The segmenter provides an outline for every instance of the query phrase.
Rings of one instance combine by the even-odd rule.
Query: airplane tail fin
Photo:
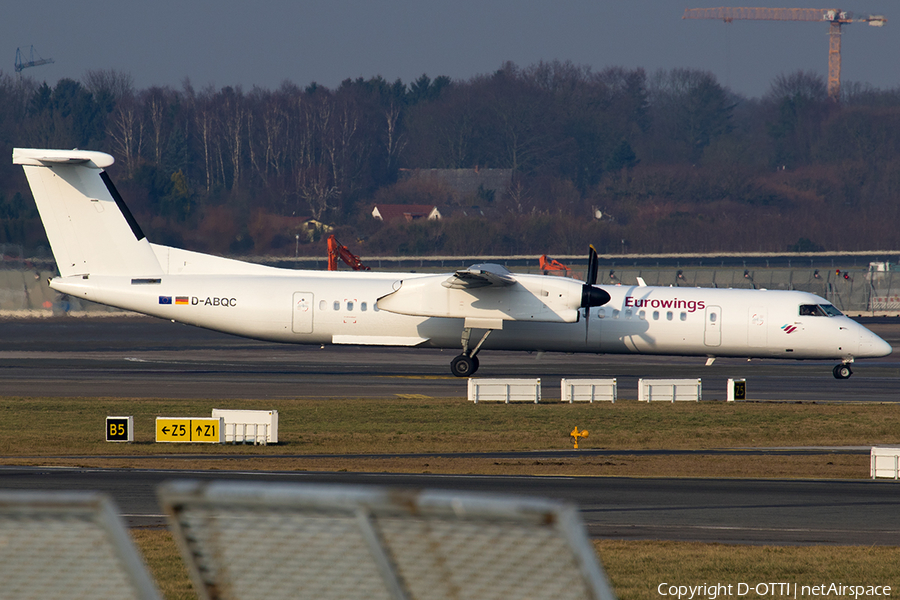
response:
[[[99,152],[72,150],[17,149],[13,149],[13,163],[23,166],[61,276],[86,275],[117,275],[146,276],[163,274],[153,249],[105,171],[114,161],[112,156]]]

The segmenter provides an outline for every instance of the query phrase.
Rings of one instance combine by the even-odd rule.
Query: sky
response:
[[[195,88],[235,86],[275,89],[286,79],[303,87],[313,82],[332,88],[348,78],[379,76],[408,83],[424,74],[462,80],[495,71],[507,60],[523,67],[542,61],[563,60],[598,71],[607,67],[644,68],[649,75],[659,69],[686,68],[711,71],[720,83],[749,98],[764,96],[776,76],[806,70],[827,77],[828,24],[807,22],[681,20],[685,8],[723,6],[723,2],[657,0],[606,1],[602,0],[324,0],[157,0],[150,2],[95,0],[89,3],[47,0],[41,3],[6,2],[0,24],[0,72],[12,75],[17,47],[54,60],[53,64],[27,69],[22,73],[53,85],[61,78],[81,79],[88,70],[109,69],[129,73],[138,89],[158,85],[180,89],[187,78]],[[838,7],[858,15],[883,14],[889,21],[882,29],[858,23],[842,27],[842,79],[889,90],[900,85],[900,3],[895,0],[847,0]],[[825,7],[825,3],[781,1],[764,6]]]

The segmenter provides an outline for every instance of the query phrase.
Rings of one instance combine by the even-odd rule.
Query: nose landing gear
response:
[[[844,363],[835,366],[833,370],[833,374],[836,379],[848,379],[852,375],[852,371],[848,363]]]

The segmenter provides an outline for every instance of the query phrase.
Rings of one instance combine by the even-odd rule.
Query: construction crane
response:
[[[334,271],[338,270],[338,261],[339,259],[356,271],[367,271],[371,269],[367,266],[363,265],[359,257],[351,253],[346,246],[343,245],[331,234],[327,240],[328,254],[328,271]]]
[[[23,58],[23,54],[20,48],[17,47],[14,68],[16,73],[21,73],[24,69],[54,63],[54,59],[45,59],[38,57],[38,59],[34,59],[34,49],[31,45],[29,56],[27,62]]]
[[[863,18],[854,18],[852,13],[838,9],[798,8],[760,8],[720,7],[718,8],[700,8],[686,9],[682,19],[719,19],[729,23],[735,20],[765,20],[826,22],[830,24],[829,38],[828,95],[834,101],[839,100],[840,88],[841,54],[841,25],[862,22],[881,28],[888,20],[882,15],[873,15]]]
[[[539,267],[545,276],[551,271],[562,271],[564,276],[569,276],[572,270],[567,266],[556,260],[546,255],[541,255],[539,258]]]

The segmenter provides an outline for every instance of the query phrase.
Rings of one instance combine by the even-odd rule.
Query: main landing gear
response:
[[[462,354],[454,358],[451,363],[451,372],[458,377],[467,377],[473,375],[477,370],[479,366],[479,362],[476,355],[492,330],[487,329],[475,348],[470,351],[468,346],[471,333],[471,328],[464,326],[461,339],[462,345]]]

